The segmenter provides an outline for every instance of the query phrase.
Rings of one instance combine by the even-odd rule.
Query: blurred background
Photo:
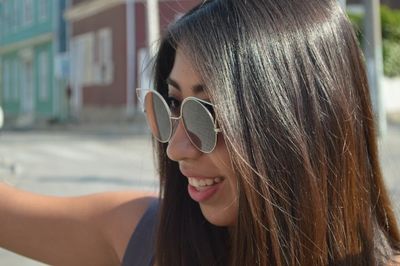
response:
[[[49,195],[70,196],[104,191],[134,189],[157,191],[158,183],[154,169],[150,135],[146,127],[144,118],[138,106],[134,88],[150,86],[150,71],[151,59],[157,45],[157,40],[167,26],[196,4],[203,1],[197,0],[0,0],[0,103],[5,119],[0,118],[4,125],[0,132],[0,182],[5,182],[22,189]],[[364,50],[379,131],[380,156],[387,185],[399,215],[400,184],[400,0],[341,0],[341,4],[348,14],[356,30],[360,43]],[[41,264],[0,249],[0,265],[16,266]]]

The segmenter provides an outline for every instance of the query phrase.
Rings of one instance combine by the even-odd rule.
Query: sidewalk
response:
[[[382,139],[378,141],[379,145],[379,149],[382,169],[386,185],[391,195],[393,204],[399,220],[399,226],[400,224],[400,113],[399,113],[389,119],[387,135]]]
[[[67,132],[72,134],[95,135],[119,135],[123,136],[130,135],[141,135],[150,134],[146,121],[144,114],[137,114],[134,119],[115,122],[110,120],[98,121],[79,121],[71,120],[58,123],[50,124],[43,123],[30,128],[26,131],[41,132]],[[23,129],[20,131],[24,131]]]

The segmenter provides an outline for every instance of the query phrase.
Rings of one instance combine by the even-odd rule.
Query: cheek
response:
[[[233,169],[230,156],[226,146],[223,141],[219,141],[216,148],[215,152],[214,163],[218,168],[221,175],[225,178],[225,182],[223,192],[222,190],[220,201],[218,205],[218,215],[215,216],[212,223],[216,225],[225,226],[230,226],[235,224],[236,222],[238,211],[238,196],[237,177]]]
[[[213,158],[213,160],[215,164],[219,169],[222,175],[228,177],[233,177],[234,173],[232,164],[230,156],[224,140],[222,136],[219,136],[217,144],[215,150]],[[236,178],[232,178],[235,179],[236,181]]]

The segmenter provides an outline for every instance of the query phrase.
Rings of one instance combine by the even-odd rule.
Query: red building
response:
[[[135,89],[143,76],[143,66],[148,60],[148,53],[146,6],[146,1],[134,0],[73,0],[70,7],[64,15],[70,24],[70,67],[71,107],[74,115],[84,120],[91,119],[124,119],[134,114],[136,109]],[[199,2],[199,0],[160,0],[159,7],[160,27],[161,31],[177,18]]]

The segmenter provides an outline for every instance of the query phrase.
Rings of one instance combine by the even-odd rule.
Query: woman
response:
[[[159,201],[139,193],[108,193],[79,198],[50,199],[2,187],[0,209],[4,214],[0,219],[0,244],[12,250],[52,264],[81,265],[118,265],[125,258],[125,265],[137,264],[136,248],[149,241],[153,222],[155,226],[155,246],[143,249],[156,265],[382,265],[389,264],[400,249],[400,236],[379,166],[373,118],[363,60],[350,23],[334,0],[215,0],[203,2],[170,27],[161,41],[155,67],[155,90],[139,90],[153,135],[160,143],[156,145],[161,188]],[[24,235],[28,240],[20,241]]]

